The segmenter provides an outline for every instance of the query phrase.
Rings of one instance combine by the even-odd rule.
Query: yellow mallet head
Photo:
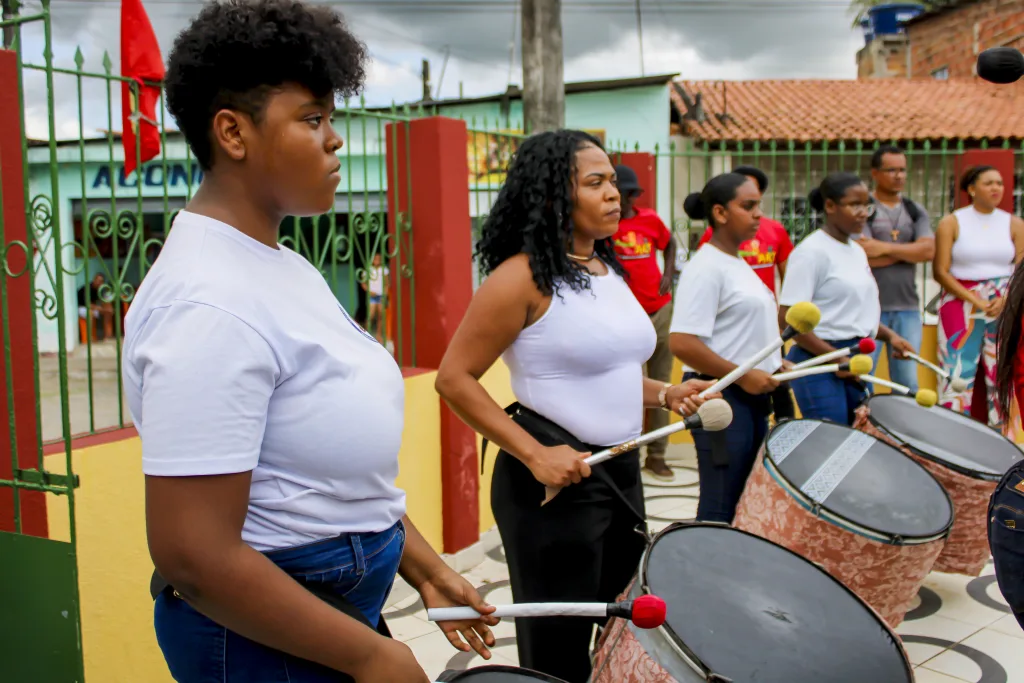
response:
[[[863,375],[868,374],[872,371],[873,363],[871,357],[863,354],[859,354],[851,357],[849,363],[849,372],[855,375]]]
[[[821,315],[819,308],[812,303],[808,302],[799,302],[790,307],[787,312],[785,317],[786,323],[800,334],[805,334],[811,332],[817,325],[820,321]]]
[[[928,389],[921,389],[916,393],[915,398],[918,405],[927,408],[931,408],[937,404],[937,395],[935,391]]]

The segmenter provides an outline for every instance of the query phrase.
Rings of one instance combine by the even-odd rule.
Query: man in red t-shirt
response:
[[[657,334],[657,346],[645,368],[646,376],[666,383],[670,381],[673,357],[668,347],[668,340],[672,311],[672,298],[671,289],[674,277],[676,250],[675,238],[654,210],[634,206],[635,201],[643,193],[634,170],[619,164],[616,168],[617,185],[621,195],[621,217],[618,231],[614,237],[615,252],[628,275],[627,282],[639,302],[650,317]],[[651,476],[664,481],[672,481],[675,477],[665,461],[667,437],[648,444],[644,468]],[[661,410],[648,411],[647,430],[653,430],[667,425],[669,414]],[[656,257],[659,250],[664,253],[665,270],[663,274]]]
[[[786,263],[794,247],[784,225],[762,215],[759,228],[754,238],[742,243],[739,248],[739,254],[755,271],[773,293],[776,293],[776,267],[780,278],[784,278]],[[762,195],[768,188],[768,179],[765,173],[759,169],[747,166],[739,166],[731,172],[749,177],[757,184]],[[699,246],[709,241],[712,235],[712,230],[709,226],[699,242]]]

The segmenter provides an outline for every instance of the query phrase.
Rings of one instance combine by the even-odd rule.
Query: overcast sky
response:
[[[864,42],[842,0],[641,0],[645,73],[678,73],[686,79],[855,78],[855,53]],[[348,20],[356,33],[367,43],[374,58],[365,92],[370,105],[412,101],[421,97],[420,66],[422,58],[430,59],[435,95],[447,49],[451,53],[440,86],[440,97],[456,97],[462,82],[466,97],[503,91],[509,83],[522,83],[516,0],[358,0],[351,2],[330,1]],[[566,81],[638,76],[642,72],[634,0],[562,0]],[[102,56],[108,50],[116,73],[119,62],[119,0],[52,0],[54,59],[57,67],[74,68],[75,47],[81,47],[87,71],[102,72]],[[176,36],[203,3],[198,0],[143,0],[165,58]],[[58,139],[77,137],[80,124],[74,77],[56,76]],[[26,74],[27,127],[31,137],[47,138],[45,83],[41,73]],[[88,137],[107,127],[107,99],[102,81],[93,80],[84,87],[84,129]],[[42,29],[37,25],[24,29],[25,61],[42,64]],[[116,87],[113,91],[113,129],[120,130],[120,93]],[[39,0],[28,0],[23,14],[39,10]],[[510,48],[514,33],[515,48],[510,67]]]

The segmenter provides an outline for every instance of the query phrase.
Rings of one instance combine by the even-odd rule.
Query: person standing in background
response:
[[[755,236],[740,245],[738,255],[742,259],[751,267],[772,293],[776,297],[776,270],[780,282],[784,278],[789,257],[794,247],[787,230],[780,222],[762,215]],[[771,392],[772,411],[776,421],[795,417],[794,403],[789,385],[783,382]],[[769,180],[763,170],[750,166],[738,166],[731,172],[746,177],[755,182],[762,197],[768,188]],[[713,228],[709,225],[701,239],[698,248],[712,239]]]
[[[635,202],[644,192],[633,169],[621,164],[616,166],[617,185],[621,198],[621,217],[618,230],[613,239],[615,254],[627,273],[626,282],[651,320],[657,334],[657,342],[654,352],[645,366],[645,375],[666,384],[670,381],[673,358],[668,346],[669,330],[672,314],[672,288],[674,280],[677,248],[673,235],[655,211],[635,206]],[[666,437],[648,444],[643,469],[651,476],[659,480],[669,482],[674,480],[674,474],[664,459],[668,441]],[[650,431],[668,425],[669,414],[662,410],[647,410],[646,430]],[[658,263],[656,254],[663,251],[665,267],[663,273]]]
[[[928,214],[924,207],[903,195],[907,174],[907,157],[899,147],[885,146],[876,150],[871,159],[871,172],[874,188],[872,197],[874,208],[858,241],[866,253],[879,289],[882,324],[891,329],[915,348],[922,348],[922,323],[920,301],[915,279],[917,264],[933,260],[935,243]],[[887,344],[890,379],[916,392],[918,387],[918,365],[912,360],[894,358],[894,350]],[[882,348],[879,344],[872,356],[874,367],[878,365]]]

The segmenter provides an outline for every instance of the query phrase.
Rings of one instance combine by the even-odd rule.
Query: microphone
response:
[[[490,616],[515,618],[536,617],[571,616],[593,618],[615,617],[626,619],[641,629],[652,629],[660,627],[664,623],[667,613],[667,606],[663,599],[653,595],[642,595],[633,600],[616,603],[525,603],[498,606]],[[476,619],[482,615],[471,607],[427,608],[427,617],[430,622]]]
[[[999,84],[1008,84],[1016,82],[1024,75],[1024,55],[1017,49],[1010,47],[998,47],[985,50],[978,57],[976,68],[979,77],[992,83]]]

